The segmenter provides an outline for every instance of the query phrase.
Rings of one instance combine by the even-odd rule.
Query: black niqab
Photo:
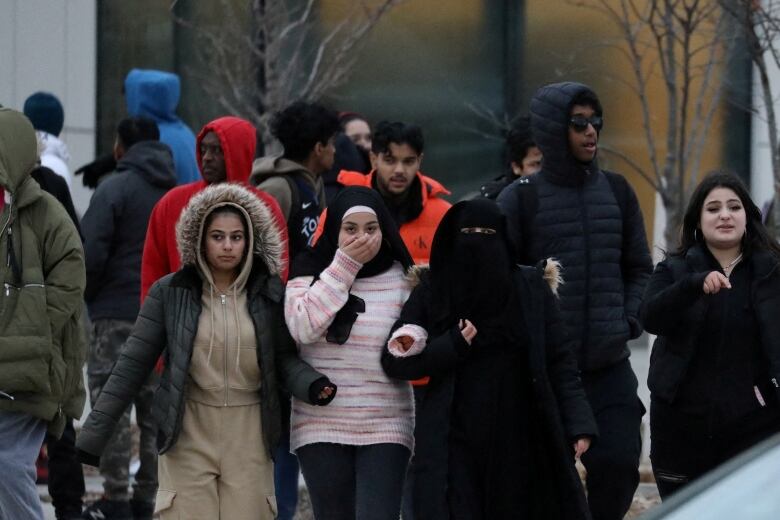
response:
[[[512,276],[511,245],[508,239],[505,218],[494,201],[486,199],[476,199],[458,203],[449,210],[440,223],[433,240],[430,263],[433,292],[437,301],[435,308],[440,320],[450,321],[464,318],[473,321],[477,326],[480,321],[484,324],[502,316],[513,287]]]

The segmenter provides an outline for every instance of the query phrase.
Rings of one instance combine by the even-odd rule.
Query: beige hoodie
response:
[[[247,307],[246,284],[252,268],[252,253],[254,246],[253,233],[248,233],[246,255],[237,278],[224,294],[218,291],[207,263],[199,246],[197,256],[197,265],[204,281],[201,302],[202,307],[194,343],[189,375],[189,386],[186,393],[191,400],[211,406],[239,406],[260,403],[260,370],[258,362],[256,337],[253,323]],[[249,215],[241,206],[229,202],[213,205],[204,216],[200,223],[198,243],[202,243],[202,238],[205,232],[204,224],[208,215],[217,208],[227,205],[235,207],[241,211],[248,225],[248,229],[252,229]]]

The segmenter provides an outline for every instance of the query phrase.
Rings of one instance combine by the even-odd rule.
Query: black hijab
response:
[[[400,262],[405,271],[413,265],[413,261],[379,193],[368,188],[355,186],[345,188],[334,199],[327,209],[323,232],[316,244],[300,253],[293,261],[290,277],[313,276],[316,280],[322,271],[331,264],[338,248],[338,238],[344,214],[351,208],[358,206],[370,207],[376,214],[382,234],[382,244],[376,256],[362,267],[358,273],[356,278],[364,278],[378,275],[390,269],[395,261]],[[338,312],[326,335],[327,341],[342,344],[346,342],[358,313],[365,312],[365,302],[351,293],[347,302]]]
[[[445,215],[439,225],[433,239],[430,261],[430,274],[434,298],[435,320],[450,325],[453,320],[468,318],[478,326],[502,318],[513,287],[512,276],[512,246],[508,238],[506,220],[495,201],[483,198],[456,203]]]
[[[377,255],[360,269],[357,276],[359,278],[374,276],[388,270],[397,259],[406,271],[412,265],[413,261],[403,241],[395,224],[378,192],[364,187],[350,186],[341,191],[327,208],[323,232],[316,244],[300,253],[293,261],[290,277],[311,276],[318,277],[321,272],[331,264],[338,248],[338,238],[344,214],[351,208],[357,206],[366,206],[372,209],[376,214],[383,237],[383,243]]]

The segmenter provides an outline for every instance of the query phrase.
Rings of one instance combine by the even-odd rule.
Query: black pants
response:
[[[760,409],[746,416],[731,426],[722,424],[714,425],[705,417],[685,414],[658,400],[651,400],[651,458],[653,470],[660,496],[665,499],[682,487],[748,448],[760,442],[780,430],[780,421],[777,410]]]
[[[637,394],[638,381],[627,358],[616,365],[601,370],[582,374],[583,384],[598,425],[599,436],[581,459],[587,471],[587,481],[588,501],[593,520],[622,520],[630,507],[639,482],[638,466],[641,453],[640,423],[645,410]]]
[[[399,520],[404,478],[411,452],[403,445],[386,443],[361,446],[355,446],[327,443],[315,443],[298,448],[297,454],[310,496],[314,515],[317,520]]]
[[[56,514],[56,519],[69,518],[80,515],[82,510],[82,498],[85,492],[84,476],[75,445],[75,433],[72,420],[68,419],[62,436],[59,440],[50,434],[46,435],[49,474],[48,479],[48,488]]]
[[[414,457],[412,457],[408,467],[404,485],[401,511],[403,520],[414,520]],[[420,410],[427,389],[427,385],[414,385],[413,389],[415,405],[415,410]]]

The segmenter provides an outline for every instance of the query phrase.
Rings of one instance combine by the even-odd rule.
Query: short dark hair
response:
[[[577,94],[572,100],[570,104],[570,110],[574,105],[589,106],[595,111],[596,115],[603,116],[603,111],[602,106],[595,92],[588,90],[584,90]]]
[[[536,146],[532,136],[529,116],[522,116],[515,119],[512,123],[506,135],[506,145],[510,161],[520,165],[527,154],[529,149]]]
[[[340,127],[338,117],[335,112],[316,103],[297,101],[287,107],[273,116],[270,125],[272,135],[281,142],[284,149],[284,157],[299,162],[307,158],[318,142],[324,145],[338,132]]]
[[[699,225],[702,209],[707,196],[716,188],[726,188],[732,190],[740,199],[746,214],[746,232],[743,238],[743,250],[767,250],[780,259],[780,246],[769,234],[762,221],[761,212],[752,200],[747,189],[741,179],[734,174],[715,171],[706,176],[694,190],[684,215],[680,233],[680,241],[678,249],[674,254],[683,255],[698,242],[703,240],[702,234]]]
[[[119,142],[126,151],[132,146],[138,142],[145,141],[159,141],[159,129],[157,123],[148,117],[138,116],[122,119],[118,124],[116,130],[117,137]]]
[[[407,124],[400,122],[395,122],[381,121],[377,125],[373,135],[372,144],[372,152],[376,154],[383,154],[388,152],[390,142],[397,145],[408,144],[419,155],[423,154],[424,144],[423,134],[420,126],[413,124]]]
[[[367,118],[360,114],[355,112],[342,112],[338,115],[339,117],[340,127],[342,131],[345,131],[346,127],[350,122],[358,120],[359,121],[363,121],[369,124]]]

